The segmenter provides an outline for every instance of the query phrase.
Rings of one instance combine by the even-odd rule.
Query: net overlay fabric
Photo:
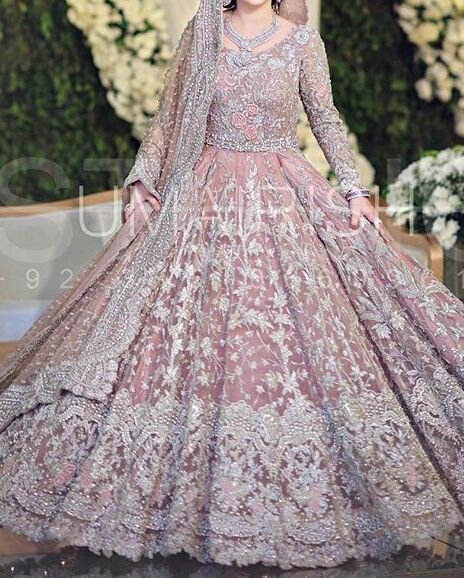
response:
[[[351,231],[348,202],[305,159],[295,143],[297,110],[301,99],[313,129],[344,190],[360,186],[344,131],[333,103],[324,47],[317,30],[300,23],[275,45],[254,55],[247,66],[238,66],[232,49],[222,47],[204,146],[194,168],[188,215],[166,252],[163,234],[143,228],[114,260],[105,251],[41,317],[0,369],[0,525],[37,541],[60,540],[109,555],[113,552],[132,558],[185,551],[203,562],[312,567],[337,565],[350,558],[387,557],[406,544],[424,545],[461,524],[464,501],[464,305],[394,242],[387,244],[365,218],[358,232]]]

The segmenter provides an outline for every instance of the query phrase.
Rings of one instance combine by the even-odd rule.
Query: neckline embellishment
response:
[[[276,13],[273,13],[272,21],[270,25],[262,32],[253,37],[249,38],[244,37],[233,27],[230,14],[226,16],[224,23],[224,32],[239,48],[239,50],[231,50],[234,52],[233,59],[238,66],[245,66],[250,63],[253,53],[253,49],[269,41],[274,36],[275,36],[279,28],[277,21]]]
[[[295,32],[300,26],[295,24],[285,36],[280,40],[273,45],[266,49],[250,53],[250,62],[254,58],[271,53],[277,48],[291,40]],[[232,48],[228,48],[223,45],[221,51],[227,53],[231,53],[232,55],[236,55],[240,52]],[[234,58],[234,63],[237,64],[235,60]]]

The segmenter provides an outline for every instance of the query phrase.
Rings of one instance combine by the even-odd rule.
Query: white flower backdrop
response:
[[[404,0],[396,6],[400,25],[410,41],[417,46],[417,56],[426,66],[425,76],[417,81],[416,87],[419,97],[427,101],[437,98],[445,103],[449,103],[453,108],[455,116],[456,133],[460,136],[464,136],[464,0]]]
[[[143,135],[148,122],[156,108],[156,98],[161,89],[166,65],[170,55],[169,38],[164,10],[160,0],[67,0],[69,21],[84,33],[92,52],[94,62],[99,71],[102,84],[106,88],[108,100],[119,117],[131,123],[133,135],[140,139]]]

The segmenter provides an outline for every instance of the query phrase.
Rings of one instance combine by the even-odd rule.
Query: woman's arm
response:
[[[334,171],[342,191],[346,198],[357,195],[363,192],[364,196],[369,196],[369,192],[362,185],[359,174],[356,168],[346,129],[334,104],[333,99],[329,67],[325,47],[319,32],[315,29],[308,27],[310,37],[304,48],[304,54],[300,70],[300,96],[312,130],[328,162]]]
[[[164,187],[175,162],[170,158],[171,153],[175,153],[178,146],[177,139],[181,138],[178,134],[181,129],[181,119],[187,105],[182,98],[183,85],[186,80],[185,76],[191,73],[186,70],[190,48],[195,46],[194,38],[197,16],[193,16],[186,25],[178,42],[164,76],[162,90],[158,98],[158,107],[143,138],[136,156],[135,163],[124,183],[123,196],[123,205],[128,202],[132,205],[132,193],[136,192],[134,201],[138,206],[141,198],[147,201],[158,210],[163,202]],[[189,129],[195,131],[194,126]],[[137,183],[137,187],[131,186]]]
[[[160,211],[161,207],[161,203],[158,197],[149,192],[141,180],[137,180],[122,190],[121,200],[122,198],[122,205],[121,220],[123,224],[138,207],[145,202],[148,202],[156,211]]]
[[[369,190],[363,187],[359,174],[356,168],[346,128],[333,101],[330,73],[327,56],[324,44],[319,32],[315,29],[308,27],[310,37],[305,46],[305,52],[302,60],[300,72],[300,96],[312,130],[325,156],[335,173],[345,198],[349,203],[351,214],[350,226],[357,230],[360,220],[363,215],[372,223],[376,223],[380,234],[387,243],[391,243],[391,238],[383,227],[375,209],[369,200]]]
[[[125,180],[121,194],[122,208],[121,219],[123,224],[135,209],[138,204],[142,203],[146,200],[150,202],[156,210],[159,210],[161,205],[161,199],[156,187],[161,171],[161,161],[163,137],[161,125],[158,120],[158,111],[152,118],[143,138],[138,150],[133,167]]]
[[[155,113],[146,131],[138,150],[134,164],[124,183],[124,189],[140,180],[146,190],[153,195],[161,202],[156,189],[156,185],[160,176],[161,168],[161,164],[162,146],[164,141],[164,137],[161,124],[158,120],[158,113]]]

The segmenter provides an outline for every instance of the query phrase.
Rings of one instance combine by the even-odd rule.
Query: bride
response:
[[[197,13],[185,28],[168,73],[158,108],[123,189],[123,225],[109,244],[35,323],[0,369],[0,525],[37,541],[58,540],[110,556],[114,552],[132,558],[185,551],[202,562],[247,565],[259,562],[282,567],[333,567],[351,558],[387,558],[407,544],[428,546],[433,536],[449,532],[462,523],[464,500],[464,305],[386,234],[359,180],[343,125],[333,104],[326,53],[319,33],[307,23],[303,0],[202,0]],[[341,184],[337,190],[304,158],[297,145],[296,127],[300,100],[316,137]]]

